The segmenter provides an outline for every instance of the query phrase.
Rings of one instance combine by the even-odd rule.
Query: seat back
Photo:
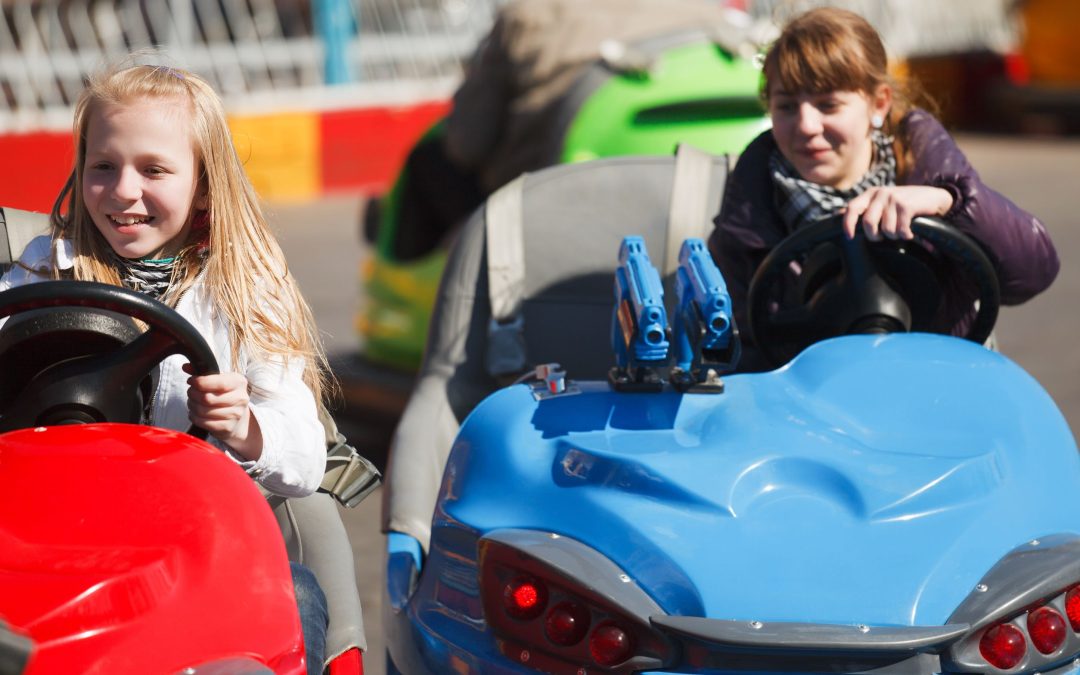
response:
[[[0,273],[6,272],[19,257],[26,246],[35,236],[49,233],[49,214],[21,210],[4,207],[0,207]]]
[[[445,463],[460,422],[481,400],[503,383],[488,370],[489,328],[492,316],[487,253],[489,235],[503,236],[502,227],[520,227],[523,272],[519,290],[526,365],[553,362],[561,363],[570,379],[603,379],[614,362],[611,339],[614,274],[620,242],[627,235],[641,235],[665,281],[665,298],[673,302],[674,255],[670,253],[688,236],[707,237],[719,207],[727,175],[728,157],[699,155],[707,170],[686,171],[680,157],[619,157],[553,167],[525,176],[497,192],[470,218],[452,249],[439,287],[424,360],[412,393],[392,440],[384,489],[384,529],[413,535],[426,550],[433,510]],[[508,189],[520,190],[518,222],[492,224],[493,203]],[[675,180],[697,172],[696,181]]]

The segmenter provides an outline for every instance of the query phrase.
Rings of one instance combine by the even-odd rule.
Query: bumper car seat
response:
[[[430,524],[445,463],[461,421],[485,396],[538,365],[557,362],[575,379],[604,379],[611,365],[610,314],[615,251],[626,234],[642,235],[664,280],[668,303],[674,300],[673,277],[678,264],[678,246],[688,237],[706,237],[723,194],[730,159],[682,145],[674,157],[644,156],[607,158],[580,164],[561,165],[523,176],[500,189],[468,220],[451,252],[440,284],[423,364],[391,444],[383,494],[383,528],[391,534],[390,544],[413,554],[418,570],[430,536]]]

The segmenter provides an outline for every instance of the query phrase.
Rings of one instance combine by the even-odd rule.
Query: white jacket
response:
[[[240,372],[252,384],[251,411],[258,422],[264,441],[262,453],[257,461],[243,460],[224,444],[209,436],[210,442],[225,451],[269,492],[288,497],[303,496],[311,493],[319,486],[324,474],[326,458],[325,431],[319,420],[316,403],[310,389],[303,381],[304,360],[297,358],[290,359],[286,368],[281,361],[253,361],[242,350],[237,364],[231,364],[228,325],[215,311],[201,277],[181,298],[175,310],[198,330],[216,355],[221,372]],[[187,375],[181,367],[188,360],[177,354],[162,361],[150,424],[185,432],[190,426],[187,407]],[[49,236],[38,236],[28,244],[20,259],[21,264],[35,270],[49,270],[52,264]],[[16,265],[0,279],[0,290],[49,279]],[[73,265],[70,241],[57,242],[59,267],[69,270]]]

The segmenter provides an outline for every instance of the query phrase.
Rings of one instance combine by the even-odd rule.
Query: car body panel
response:
[[[759,95],[762,77],[759,66],[751,59],[736,56],[709,42],[703,41],[673,47],[662,52],[647,73],[628,73],[608,79],[581,105],[568,129],[563,145],[561,161],[565,163],[587,161],[603,157],[627,155],[664,155],[672,152],[677,144],[685,143],[717,153],[739,153],[754,137],[772,126]]]
[[[0,460],[5,484],[0,496],[0,618],[36,643],[25,673],[72,672],[133,673],[174,672],[208,663],[233,663],[236,672],[256,672],[255,665],[280,673],[305,673],[300,624],[284,545],[270,508],[249,475],[217,449],[186,434],[139,425],[95,424],[24,429],[0,435]]]
[[[478,552],[483,536],[509,528],[548,532],[582,542],[615,564],[668,615],[744,621],[907,627],[944,626],[989,570],[1012,550],[1042,537],[1080,534],[1080,504],[1073,497],[1080,473],[1075,439],[1054,403],[1038,383],[1005,356],[957,338],[923,334],[837,337],[814,345],[785,367],[770,373],[727,375],[723,394],[615,393],[604,383],[571,383],[567,395],[541,396],[526,384],[499,390],[467,417],[449,459],[434,520],[430,554],[411,598],[388,617],[390,654],[403,672],[437,672],[457,659],[480,672],[530,672],[505,656],[505,645],[486,624],[480,590]]]

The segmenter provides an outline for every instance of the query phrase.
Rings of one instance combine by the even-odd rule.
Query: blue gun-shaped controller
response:
[[[680,251],[676,282],[678,304],[674,327],[675,359],[676,363],[671,375],[673,384],[680,388],[702,391],[722,391],[723,386],[718,376],[734,369],[741,354],[741,345],[731,312],[731,302],[723,277],[701,239],[691,238],[684,241]]]
[[[617,388],[636,388],[657,389],[663,387],[663,382],[655,372],[654,368],[666,365],[669,347],[667,317],[663,301],[663,289],[660,277],[650,260],[642,236],[629,236],[624,238],[619,252],[619,264],[615,276],[615,306],[612,323],[612,341],[617,365],[611,372],[611,379]]]

